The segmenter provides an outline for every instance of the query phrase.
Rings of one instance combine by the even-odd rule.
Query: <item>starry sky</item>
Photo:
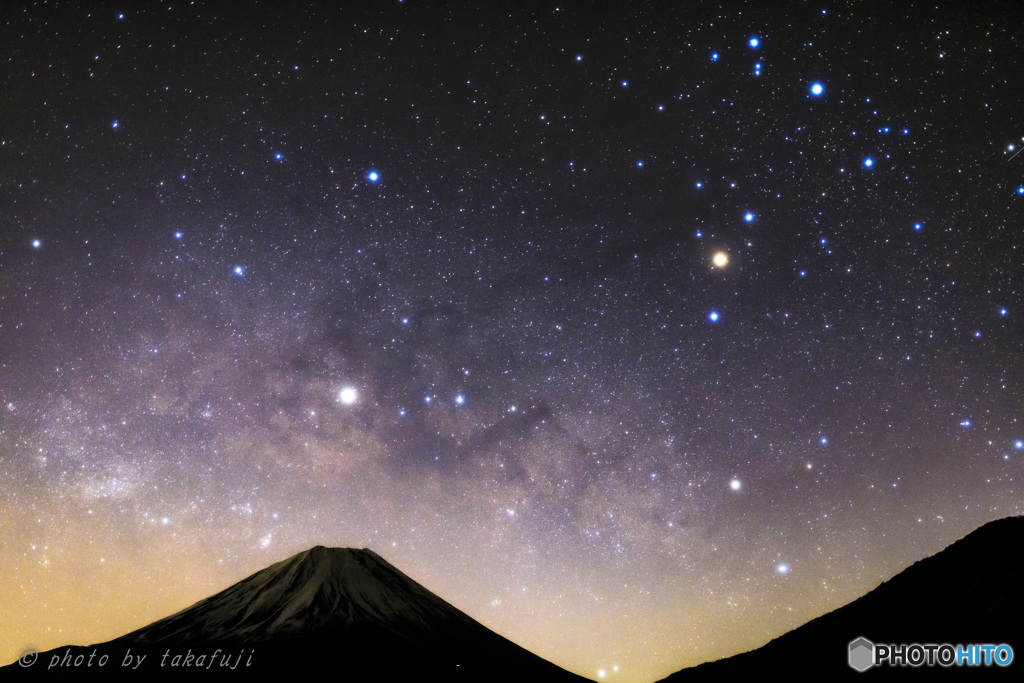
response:
[[[5,4],[0,21],[0,502],[0,660],[12,662],[23,649],[105,641],[184,607],[313,544],[370,548],[476,619],[555,663],[597,680],[640,682],[753,647],[851,599],[988,520],[1024,512],[1023,156],[1021,15],[1016,3],[718,2],[654,3],[222,3],[169,0],[157,3],[41,2]]]

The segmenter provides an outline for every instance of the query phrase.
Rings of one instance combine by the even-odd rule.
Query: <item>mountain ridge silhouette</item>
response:
[[[751,651],[677,671],[657,683],[691,683],[764,674],[775,667],[782,673],[800,672],[820,676],[822,680],[866,680],[881,677],[973,677],[983,673],[996,676],[1015,676],[1006,668],[1021,669],[1024,665],[1016,661],[1024,652],[1024,515],[990,521],[931,556],[923,558],[857,599],[816,618]],[[862,637],[875,644],[1011,644],[1016,655],[1009,667],[875,666],[861,673],[848,665],[848,644]]]

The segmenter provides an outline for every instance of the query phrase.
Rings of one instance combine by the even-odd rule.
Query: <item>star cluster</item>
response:
[[[753,647],[851,599],[988,520],[1022,512],[1024,369],[1022,309],[1019,74],[1024,72],[1016,18],[988,5],[867,4],[627,3],[601,11],[541,3],[452,8],[434,3],[169,3],[110,8],[104,3],[26,3],[1,26],[7,122],[0,132],[0,582],[4,664],[26,649],[108,640],[181,608],[310,545],[369,547],[471,616],[542,656],[591,678],[639,682]]]

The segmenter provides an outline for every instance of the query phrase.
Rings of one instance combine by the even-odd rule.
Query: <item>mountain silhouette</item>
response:
[[[266,568],[193,606],[111,641],[93,646],[68,646],[42,653],[31,668],[13,664],[0,669],[0,677],[15,676],[25,679],[77,678],[93,673],[97,678],[181,680],[188,678],[222,679],[334,672],[343,680],[376,681],[522,681],[581,682],[587,680],[560,668],[490,630],[427,590],[370,550],[315,547]]]
[[[89,646],[66,646],[39,654],[33,666],[0,666],[0,680],[71,680],[85,677],[121,680],[250,679],[260,676],[308,675],[329,672],[344,680],[370,681],[579,682],[588,680],[560,668],[491,631],[399,571],[372,551],[317,546],[266,568],[180,612],[108,642]],[[936,554],[918,562],[855,601],[815,619],[753,651],[679,671],[665,679],[663,683],[693,683],[761,677],[772,671],[831,681],[887,678],[1019,677],[1024,640],[1024,516],[990,522]],[[1006,644],[1013,648],[1014,660],[1008,667],[873,667],[861,673],[848,666],[848,645],[862,637],[876,644]]]
[[[874,680],[878,678],[952,678],[999,677],[1003,680],[1018,679],[1024,664],[1016,659],[1024,657],[1024,517],[1011,517],[990,522],[932,556],[919,561],[855,601],[815,619],[775,639],[755,650],[683,670],[664,678],[662,683],[697,683],[708,681],[761,679],[772,671],[783,677],[799,673],[811,680]],[[874,644],[1007,644],[1013,648],[1014,660],[1007,666],[874,666],[861,673],[848,665],[848,646],[860,637]]]

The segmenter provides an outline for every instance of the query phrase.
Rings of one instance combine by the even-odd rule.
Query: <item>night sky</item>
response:
[[[594,679],[639,682],[750,648],[843,604],[990,519],[1024,513],[1024,154],[1024,60],[1019,3],[481,3],[198,3],[7,3],[0,25],[0,657],[10,663],[25,649],[105,641],[190,605],[255,571],[314,545],[368,547],[474,618],[553,662]]]

